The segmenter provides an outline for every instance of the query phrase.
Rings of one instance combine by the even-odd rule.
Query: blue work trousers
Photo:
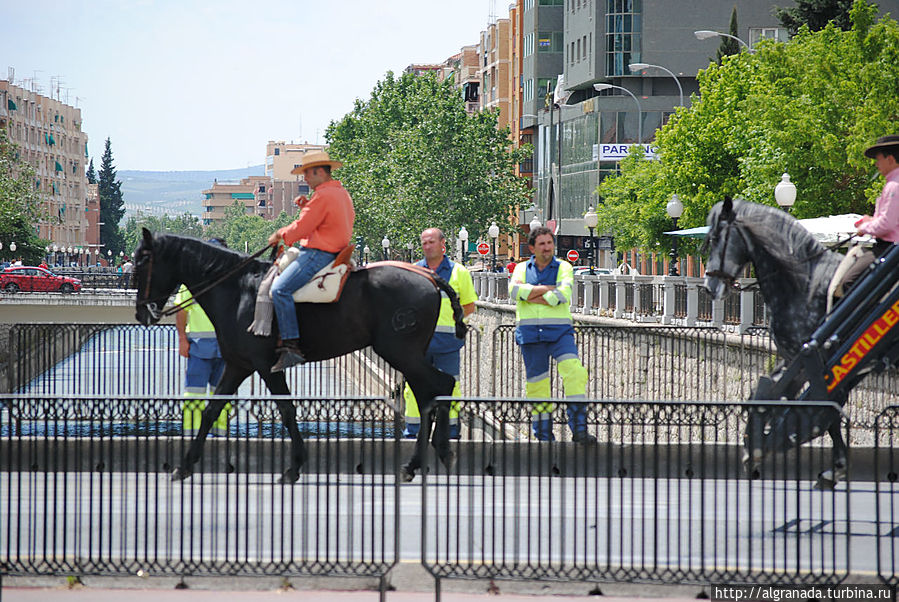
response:
[[[317,249],[300,247],[299,254],[296,260],[289,265],[281,274],[277,276],[271,288],[272,299],[282,340],[299,339],[299,330],[293,293],[309,282],[319,271],[335,259],[337,253],[331,253]]]

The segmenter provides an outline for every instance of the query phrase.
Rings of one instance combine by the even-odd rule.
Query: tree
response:
[[[244,203],[238,200],[232,206],[225,208],[225,219],[220,223],[209,226],[206,231],[206,237],[217,237],[225,240],[229,247],[241,251],[245,250],[254,253],[268,244],[268,239],[275,230],[292,223],[293,219],[283,211],[273,222],[254,215],[247,215]]]
[[[202,224],[197,216],[187,213],[176,216],[170,216],[166,214],[159,216],[144,213],[139,211],[136,215],[131,216],[127,219],[123,233],[124,243],[126,251],[135,249],[142,238],[142,228],[145,227],[152,232],[164,232],[201,238],[204,234]]]
[[[421,231],[428,227],[439,227],[451,237],[464,224],[473,238],[484,234],[493,220],[507,232],[512,229],[510,215],[530,198],[525,180],[514,175],[513,166],[530,155],[530,148],[511,150],[508,129],[497,130],[497,112],[466,113],[462,97],[450,81],[438,82],[435,76],[405,74],[398,78],[388,71],[384,80],[378,82],[367,101],[357,100],[353,111],[329,126],[326,134],[332,156],[345,164],[336,174],[353,197],[356,210],[355,233],[370,241],[379,241],[387,234],[395,248],[417,240]]]
[[[853,28],[846,32],[832,24],[815,33],[804,27],[790,43],[761,42],[755,55],[744,52],[724,60],[721,66],[713,64],[698,76],[700,92],[689,109],[681,108],[656,135],[660,161],[623,161],[621,176],[606,178],[597,190],[603,200],[597,211],[601,228],[612,230],[616,237],[646,245],[667,241],[661,233],[670,227],[664,204],[676,192],[684,203],[681,227],[701,226],[711,206],[726,195],[777,206],[772,191],[784,171],[790,174],[799,192],[793,214],[799,218],[852,212],[869,214],[883,183],[862,151],[879,136],[895,131],[895,121],[899,111],[899,61],[895,60],[899,41],[899,24],[890,18],[876,22],[877,9],[860,0],[852,8]],[[642,216],[628,221],[620,216]]]
[[[848,30],[852,28],[852,21],[850,13],[854,0],[796,0],[796,6],[791,8],[776,8],[775,15],[789,32],[791,36],[796,34],[804,24],[811,31],[818,31],[824,28],[831,21],[842,30]]]
[[[720,66],[724,57],[738,54],[741,50],[739,42],[734,38],[739,37],[739,31],[736,6],[734,6],[732,12],[729,28],[729,34],[734,37],[729,37],[721,36],[721,42],[716,54],[716,61]]]
[[[8,138],[5,129],[0,128],[0,240],[3,244],[0,254],[0,260],[9,260],[21,257],[27,263],[37,263],[44,254],[44,248],[48,242],[37,237],[35,225],[42,216],[37,180],[34,168],[21,158],[18,146]],[[9,249],[12,242],[16,242],[16,251]]]
[[[98,186],[100,209],[100,241],[107,251],[111,250],[115,256],[121,251],[126,251],[122,234],[119,224],[125,212],[120,182],[116,178],[116,171],[114,166],[110,139],[107,137],[99,173]]]
[[[93,163],[93,159],[90,159],[89,167],[86,174],[87,180],[89,184],[97,184],[97,179]]]

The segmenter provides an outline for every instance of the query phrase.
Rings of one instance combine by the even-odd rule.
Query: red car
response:
[[[81,281],[75,278],[58,276],[41,267],[21,266],[15,266],[4,269],[0,274],[0,287],[3,291],[13,293],[21,291],[32,292],[43,292],[58,291],[62,293],[69,293],[81,291]]]

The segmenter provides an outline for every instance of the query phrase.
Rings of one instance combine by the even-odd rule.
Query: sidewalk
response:
[[[95,589],[87,587],[78,589],[4,588],[0,594],[3,602],[143,602],[168,601],[191,602],[284,602],[296,600],[326,600],[330,602],[375,602],[379,599],[377,591],[364,591],[342,592],[319,590],[230,591],[194,590],[159,590]],[[595,596],[546,595],[502,594],[448,592],[444,591],[441,599],[446,602],[512,602],[571,601],[633,602],[639,598]],[[417,602],[435,599],[433,592],[387,592],[388,602]],[[665,602],[693,602],[689,597],[677,598],[664,598]],[[535,591],[540,589],[540,584],[534,584]]]

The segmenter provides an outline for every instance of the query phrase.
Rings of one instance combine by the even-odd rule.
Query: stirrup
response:
[[[297,365],[305,364],[306,360],[302,354],[298,351],[295,351],[285,348],[281,353],[278,360],[271,369],[270,372],[280,372],[290,367]]]

